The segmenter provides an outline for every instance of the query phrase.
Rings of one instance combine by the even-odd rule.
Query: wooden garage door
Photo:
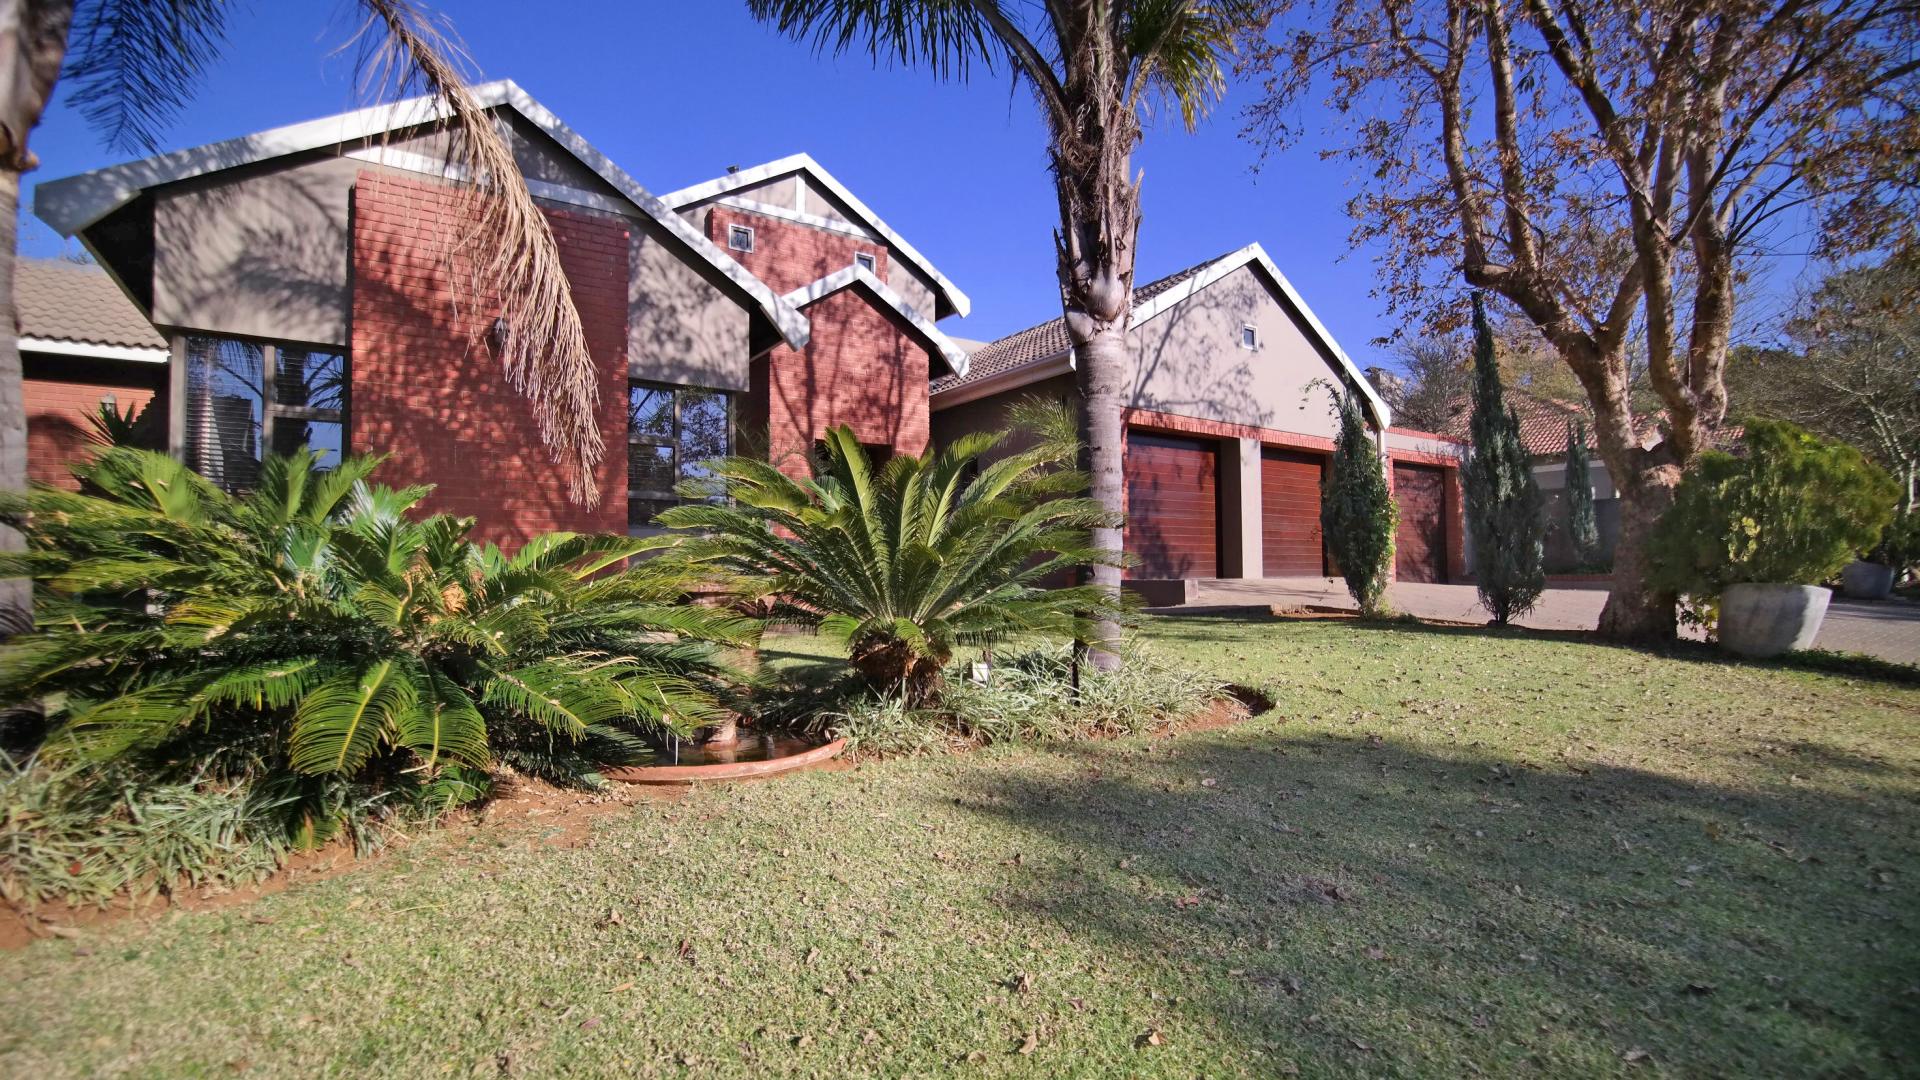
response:
[[[1125,547],[1136,561],[1127,574],[1142,579],[1211,577],[1219,575],[1219,515],[1218,450],[1215,443],[1129,431],[1126,458],[1127,512]]]
[[[1399,580],[1413,582],[1445,582],[1445,558],[1444,471],[1438,468],[1396,462],[1393,466],[1394,492],[1399,511],[1397,538],[1396,571]]]
[[[1268,577],[1319,576],[1324,571],[1321,513],[1321,487],[1325,456],[1316,454],[1268,448],[1262,451],[1261,480],[1263,574]]]

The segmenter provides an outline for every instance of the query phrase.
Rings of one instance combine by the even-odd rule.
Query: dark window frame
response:
[[[260,350],[260,415],[256,445],[256,459],[262,460],[273,450],[276,421],[335,423],[340,425],[340,446],[337,454],[342,458],[351,453],[351,401],[352,357],[348,347],[329,343],[314,343],[183,328],[170,338],[168,441],[169,454],[182,461],[189,461],[189,362],[191,342],[195,339],[235,343]],[[287,404],[277,401],[281,351],[331,354],[340,357],[339,408],[330,408]]]
[[[654,382],[650,380],[630,379],[628,383],[629,396],[628,443],[630,464],[632,446],[666,447],[671,453],[671,471],[676,485],[685,478],[682,441],[684,432],[683,407],[686,397],[695,394],[719,399],[725,411],[722,429],[725,434],[725,454],[733,454],[736,440],[737,393],[689,385]],[[634,389],[668,393],[672,400],[670,433],[662,435],[638,430],[630,407]],[[627,494],[629,504],[628,529],[630,535],[648,535],[662,531],[661,525],[634,523],[633,504],[638,501],[682,503],[686,501],[671,489],[643,488],[635,486],[630,467]],[[710,460],[709,456],[696,460]]]
[[[728,249],[745,253],[753,253],[755,249],[755,229],[751,226],[730,223],[728,227]],[[735,241],[740,238],[744,238],[744,245]]]

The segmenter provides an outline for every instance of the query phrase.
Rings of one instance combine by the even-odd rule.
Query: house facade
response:
[[[430,98],[330,117],[39,184],[34,211],[63,235],[79,236],[101,265],[89,279],[125,325],[76,354],[29,366],[29,399],[52,403],[30,425],[37,479],[54,479],[80,447],[72,435],[106,395],[125,405],[152,400],[166,447],[216,483],[244,491],[265,455],[298,447],[387,455],[385,483],[434,485],[427,508],[477,518],[479,536],[512,545],[545,530],[646,532],[704,460],[732,452],[762,455],[797,476],[829,425],[847,424],[875,455],[916,454],[966,431],[1002,427],[1009,407],[1031,393],[1072,399],[1074,357],[1059,319],[990,343],[954,341],[937,324],[969,312],[971,300],[927,258],[809,155],[794,155],[655,196],[511,81],[474,89],[504,134],[553,229],[597,374],[604,455],[594,508],[569,502],[525,400],[505,383],[492,349],[499,307],[467,286],[461,175],[446,165],[444,117]],[[1402,504],[1399,577],[1444,582],[1462,573],[1457,443],[1392,427],[1388,410],[1265,252],[1255,244],[1139,288],[1133,317],[1127,454],[1128,544],[1136,588],[1175,598],[1201,578],[1315,576],[1334,572],[1319,529],[1319,491],[1337,429],[1324,386],[1343,386],[1362,400]]]
[[[445,166],[443,116],[431,98],[345,114],[39,184],[34,211],[63,235],[79,236],[151,332],[167,448],[212,480],[237,490],[250,486],[262,455],[306,444],[326,451],[388,454],[383,481],[435,485],[426,507],[478,518],[480,535],[511,544],[546,530],[644,531],[675,498],[673,487],[713,456],[748,449],[796,462],[831,423],[850,423],[875,448],[917,453],[927,445],[926,381],[964,371],[965,355],[934,326],[938,318],[966,310],[967,298],[810,158],[788,159],[660,200],[509,80],[474,88],[504,133],[554,232],[599,379],[600,425],[608,450],[597,473],[598,506],[569,502],[524,400],[504,382],[489,345],[498,309],[463,286],[461,176]],[[817,192],[808,210],[783,214],[773,200],[781,187]],[[45,379],[30,374],[29,396],[48,393]]]
[[[1263,249],[1255,244],[1136,288],[1130,329],[1124,472],[1131,587],[1155,603],[1183,603],[1201,579],[1312,577],[1335,574],[1320,524],[1321,488],[1338,430],[1328,389],[1354,394],[1385,458],[1401,512],[1395,573],[1401,580],[1446,582],[1465,573],[1458,443],[1435,434],[1393,428],[1388,408]],[[1077,398],[1073,352],[1064,322],[1057,318],[973,350],[967,373],[935,380],[932,397],[934,436],[940,443],[971,431],[999,429],[1017,401],[1034,396],[1069,404]]]

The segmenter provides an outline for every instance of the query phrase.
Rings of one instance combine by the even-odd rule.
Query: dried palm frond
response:
[[[467,55],[449,30],[408,0],[360,0],[368,19],[348,45],[357,48],[362,92],[389,101],[424,92],[443,104],[448,115],[435,123],[443,135],[444,172],[459,182],[459,210],[467,227],[448,242],[447,264],[470,267],[470,274],[450,276],[457,302],[462,293],[499,303],[492,341],[509,384],[528,399],[551,457],[567,478],[570,501],[591,508],[601,498],[594,473],[606,449],[597,421],[599,394],[594,365],[551,227],[528,189],[503,130],[468,90]]]

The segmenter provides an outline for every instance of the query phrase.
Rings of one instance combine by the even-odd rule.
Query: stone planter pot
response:
[[[1892,567],[1858,559],[1843,569],[1841,593],[1849,599],[1870,600],[1884,600],[1890,595],[1895,576]]]
[[[1719,643],[1729,651],[1748,657],[1763,658],[1811,647],[1833,594],[1825,587],[1779,584],[1737,584],[1726,588],[1720,601]]]

